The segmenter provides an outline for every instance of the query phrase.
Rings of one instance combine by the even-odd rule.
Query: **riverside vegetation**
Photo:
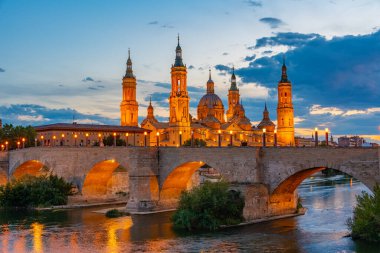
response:
[[[354,210],[353,218],[349,218],[347,221],[347,225],[351,231],[351,237],[354,239],[359,239],[371,242],[380,243],[380,186],[376,185],[373,190],[373,195],[368,194],[367,192],[362,192],[362,194],[357,196],[357,205]]]
[[[240,192],[229,190],[229,185],[225,182],[219,182],[213,183],[206,181],[205,183],[189,191],[185,191],[181,194],[178,208],[172,218],[175,228],[190,230],[209,230],[211,231],[219,229],[223,225],[235,225],[241,223],[243,220],[243,216],[244,200]]]
[[[45,207],[56,205],[63,205],[67,204],[68,196],[72,194],[72,184],[68,183],[62,178],[54,175],[44,176],[31,176],[27,175],[17,180],[13,180],[5,185],[0,186],[0,207],[5,208],[22,208]]]

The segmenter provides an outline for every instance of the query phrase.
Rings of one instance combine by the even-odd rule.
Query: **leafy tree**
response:
[[[114,144],[114,137],[113,135],[109,135],[109,136],[103,138],[103,142],[105,146],[113,146]],[[121,139],[120,136],[121,135],[116,135],[116,146],[125,146],[126,144],[125,140]]]
[[[366,241],[375,242],[380,242],[380,186],[376,185],[373,191],[373,195],[368,194],[368,193],[363,191],[362,194],[357,196],[357,205],[354,210],[354,214],[353,219],[349,218],[347,222],[348,227],[351,231],[351,235],[353,239],[362,239]]]
[[[8,148],[11,149],[17,148],[17,142],[20,141],[22,146],[22,138],[25,138],[25,147],[30,147],[35,145],[36,132],[34,128],[31,126],[14,126],[11,124],[5,124],[1,130],[0,128],[0,140],[3,145],[7,140],[8,142]]]
[[[207,146],[207,144],[204,140],[196,138],[195,140],[194,138],[194,146],[197,147],[203,147]],[[183,146],[191,146],[191,139],[189,139],[187,140],[183,143]]]
[[[63,205],[67,203],[68,197],[71,193],[72,189],[72,184],[68,183],[62,178],[53,175],[36,177],[27,175],[17,180],[12,181],[3,186],[0,186],[0,207],[15,207],[22,208],[42,206]]]
[[[230,225],[237,224],[243,221],[243,216],[244,200],[240,193],[235,191],[229,191],[229,185],[225,182],[212,183],[207,181],[204,184],[189,191],[185,191],[181,194],[179,206],[172,219],[176,228],[191,230],[215,230],[219,229],[221,225]]]

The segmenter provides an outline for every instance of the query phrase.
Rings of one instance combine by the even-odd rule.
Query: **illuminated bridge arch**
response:
[[[6,184],[8,180],[7,181],[7,176],[6,172],[2,171],[0,171],[0,185],[4,185]]]
[[[199,178],[194,177],[194,173],[201,168],[210,168],[212,167],[202,161],[190,161],[192,162],[187,162],[175,167],[163,181],[162,184],[160,194],[160,201],[176,203],[178,200],[182,191],[190,189],[194,186],[198,185],[200,183]]]
[[[30,160],[25,162],[20,165],[14,170],[12,174],[12,178],[17,179],[18,179],[26,175],[37,176],[45,175],[49,173],[50,172],[47,166],[46,166],[41,162],[37,160]]]
[[[104,197],[113,194],[117,192],[123,192],[127,193],[129,188],[129,174],[127,170],[114,160],[106,160],[95,164],[87,174],[83,183],[82,192],[83,196],[90,197]]]

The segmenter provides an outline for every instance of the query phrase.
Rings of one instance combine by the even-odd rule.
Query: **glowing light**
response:
[[[114,131],[113,136],[116,136],[116,133]]]
[[[145,137],[147,134],[146,130],[144,133]]]
[[[218,134],[221,134],[221,130],[218,130]]]
[[[22,138],[22,142],[25,142],[25,138]]]
[[[158,132],[155,134],[158,136],[161,134]]]
[[[9,144],[7,140],[5,143],[7,146]]]
[[[318,130],[317,126],[314,130],[315,130],[316,133]]]
[[[233,131],[231,130],[229,132],[232,136]]]
[[[264,132],[262,133],[266,133],[266,129],[264,127],[262,131]]]
[[[128,133],[125,134],[127,138],[129,135],[129,133]]]
[[[44,225],[36,222],[32,224],[31,223],[31,227],[33,231],[33,244],[34,252],[38,253],[43,252],[43,245],[42,236]]]
[[[65,136],[64,134],[61,135],[63,139]]]
[[[98,135],[99,139],[101,136],[100,132]]]
[[[277,133],[277,129],[274,129],[274,133],[276,134]]]
[[[53,136],[54,141],[56,138],[56,136]]]
[[[179,134],[182,135],[182,131],[179,131]]]
[[[84,135],[87,137],[90,135],[87,133]]]
[[[40,136],[40,137],[43,141],[44,137],[44,136]]]
[[[329,129],[327,128],[325,128],[325,132],[328,133],[329,131]]]
[[[74,136],[74,138],[77,138],[78,137],[76,133]]]

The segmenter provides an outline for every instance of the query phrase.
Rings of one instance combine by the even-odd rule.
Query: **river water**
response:
[[[0,211],[0,248],[2,253],[11,252],[107,252],[113,253],[120,252],[287,252],[380,252],[380,245],[373,245],[366,243],[355,242],[345,236],[348,232],[345,223],[347,218],[351,216],[353,207],[356,201],[355,195],[369,190],[360,183],[347,177],[339,175],[334,177],[327,178],[319,176],[305,180],[298,189],[304,207],[308,208],[307,214],[301,216],[235,228],[226,229],[219,232],[192,234],[174,232],[170,221],[171,213],[163,213],[145,216],[124,217],[113,219],[106,218],[103,214],[92,212],[97,209],[43,211],[37,212],[14,211],[8,212]]]

